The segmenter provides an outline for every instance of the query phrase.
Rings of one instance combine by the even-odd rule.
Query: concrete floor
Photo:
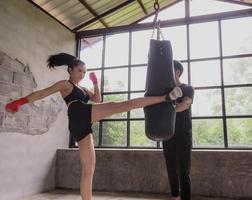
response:
[[[169,200],[169,196],[167,195],[156,195],[152,194],[148,195],[144,194],[137,194],[129,193],[131,194],[121,193],[110,193],[98,192],[94,192],[93,199],[94,200],[145,200]],[[25,197],[18,200],[82,200],[78,191],[66,190],[56,190],[51,192],[34,195],[29,197]],[[232,200],[230,199],[218,198],[198,197],[193,197],[192,200]]]

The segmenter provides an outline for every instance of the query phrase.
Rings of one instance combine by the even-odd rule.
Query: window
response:
[[[246,54],[252,53],[252,31],[251,27],[252,21],[252,17],[248,17],[246,18],[227,20],[223,20],[222,23],[222,28],[223,48],[223,55],[228,56],[226,55]]]
[[[194,1],[190,1],[190,15],[193,16],[218,13],[224,12],[233,11],[239,10],[251,8],[248,6],[240,5],[232,3],[228,3],[215,0],[192,0]]]
[[[135,67],[131,69],[131,89],[132,91],[145,90],[146,76],[147,71],[147,67],[146,66],[144,67]]]
[[[219,89],[203,89],[199,90],[195,90],[194,99],[192,106],[192,116],[196,117],[197,116],[221,116],[222,114],[221,94],[221,90]]]
[[[185,60],[187,57],[187,50],[186,33],[186,26],[178,26],[176,27],[171,27],[162,29],[162,32],[166,40],[170,40],[173,50],[173,55],[174,59],[181,60]]]
[[[225,89],[226,101],[226,114],[229,115],[252,115],[252,108],[251,104],[252,94],[252,87],[236,87],[234,88],[227,88]]]
[[[221,119],[196,119],[198,120],[193,120],[193,126],[192,130],[193,134],[193,147],[198,147],[198,148],[202,147],[207,148],[211,148],[224,147],[223,131],[223,127],[222,125],[223,123]]]
[[[152,32],[151,30],[146,30],[148,31],[141,31],[133,32],[132,35],[132,49],[131,60],[131,64],[147,64],[149,42],[151,38]]]
[[[211,22],[207,23],[203,23],[195,24],[190,25],[190,55],[192,59],[201,58],[211,57],[215,57],[220,56],[219,42],[218,31],[218,23],[216,22]]]
[[[126,68],[122,68],[118,69],[108,69],[104,70],[104,91],[107,92],[125,91],[127,90],[128,84],[128,69]]]
[[[198,21],[190,23],[178,21],[176,26],[176,18],[185,18],[185,2],[181,1],[164,10],[160,14],[160,18],[164,20],[175,19],[172,26],[162,28],[164,38],[171,41],[173,52],[173,58],[182,62],[184,70],[180,80],[184,83],[191,84],[195,89],[195,94],[192,106],[192,114],[193,148],[252,148],[252,108],[251,104],[252,94],[252,31],[251,27],[252,21],[252,16],[240,16],[234,19],[222,18],[206,22],[205,17],[200,20],[201,15],[246,9],[249,7],[236,4],[211,0],[194,0],[190,2],[190,16],[198,16]],[[85,38],[81,40],[80,57],[86,62],[88,71],[95,71],[98,77],[104,102],[114,102],[123,101],[144,96],[148,58],[149,44],[152,34],[152,29],[138,31],[126,32],[117,34]],[[145,135],[145,124],[143,107],[124,113],[115,114],[93,125],[95,145],[102,147],[117,147],[150,148],[162,147],[160,143],[149,140]],[[88,72],[85,79],[80,83],[92,91],[92,84],[88,77]],[[154,19],[150,17],[141,22],[149,22]]]
[[[102,53],[103,41],[103,37],[92,37],[90,38],[86,38],[81,40],[81,44],[80,59],[84,61],[88,69],[95,68],[100,68],[102,65]]]
[[[234,147],[250,147],[251,149],[252,143],[252,137],[251,133],[252,129],[252,119],[250,118],[243,118],[237,119],[228,119],[227,122],[228,136],[229,146]]]
[[[130,126],[131,146],[136,147],[156,147],[156,142],[153,141],[147,138],[145,134],[145,121],[143,120],[139,121],[131,121]]]
[[[218,60],[211,60],[209,61],[203,61],[195,62],[191,62],[191,80],[192,84],[194,87],[201,86],[219,86],[221,83],[220,63],[220,61]]]
[[[240,58],[224,59],[223,63],[224,77],[224,82],[226,85],[245,84],[252,84],[252,57],[249,57],[245,58]]]
[[[127,33],[122,33],[124,34],[108,35],[106,38],[105,60],[105,65],[106,67],[115,66],[126,65],[128,64],[129,38],[129,34]]]
[[[102,145],[105,146],[115,146],[119,147],[122,146],[126,147],[127,135],[127,122],[125,121],[105,121],[104,123],[103,121],[102,132],[103,135],[102,140]]]

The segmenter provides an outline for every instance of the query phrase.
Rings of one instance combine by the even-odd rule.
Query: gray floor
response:
[[[169,200],[169,196],[167,195],[156,195],[150,194],[152,195],[136,194],[114,193],[94,192],[93,199],[94,200],[145,200],[143,199],[152,200]],[[25,197],[19,200],[81,200],[81,198],[79,192],[75,191],[61,190],[56,190],[51,192],[34,195],[29,197]],[[230,199],[218,198],[198,197],[193,197],[192,200],[232,200]]]

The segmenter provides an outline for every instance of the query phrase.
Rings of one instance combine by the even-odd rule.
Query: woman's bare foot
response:
[[[166,101],[173,101],[177,99],[177,98],[182,96],[183,94],[181,88],[176,86],[177,87],[174,87],[172,91],[168,94],[166,96]]]

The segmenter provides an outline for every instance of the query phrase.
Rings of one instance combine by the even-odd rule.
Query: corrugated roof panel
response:
[[[85,22],[94,17],[78,0],[52,0],[48,1],[42,0],[33,0],[34,2],[53,16],[58,20],[64,24],[71,29],[75,27],[84,22]]]
[[[130,24],[146,16],[143,11],[139,4],[136,2],[134,2],[121,9],[116,13],[113,13],[104,19],[104,21],[110,26],[108,27],[114,26],[118,26]],[[145,0],[147,1],[142,1],[148,12],[149,13],[150,13],[154,12],[153,1],[149,0]],[[169,1],[165,0],[161,0],[159,1],[160,7],[164,7],[167,6],[176,1],[177,0],[171,0]]]
[[[80,30],[80,31],[85,30],[91,30],[95,29],[106,28],[102,25],[104,24],[102,24],[98,21],[99,22],[95,22],[91,24]]]
[[[52,12],[50,11],[58,7],[63,4],[67,3],[69,1],[65,0],[52,0],[42,3],[41,0],[34,0],[34,2],[35,2],[44,9],[49,12]]]
[[[55,9],[50,12],[50,14],[51,14],[55,17],[60,17],[60,15],[65,14],[63,13],[67,12],[75,7],[81,5],[77,2],[73,1],[67,1],[67,3],[63,4],[62,4]],[[86,9],[85,12],[85,13],[89,13]]]
[[[66,26],[71,29],[83,24],[95,18],[95,16],[78,0],[31,0],[36,4]],[[146,16],[143,10],[137,0],[135,0],[124,7],[118,10],[103,18],[102,18],[108,25],[110,27],[130,24],[142,19]],[[94,12],[99,15],[104,13],[109,10],[117,6],[127,2],[129,0],[85,0],[87,4],[91,7]],[[141,0],[148,14],[149,15],[154,13],[154,9],[153,5],[155,0]],[[80,30],[88,30],[100,28],[104,28],[104,25],[101,24],[99,20],[96,21]],[[159,0],[160,8],[164,8],[178,0]],[[238,2],[243,2],[252,5],[252,0],[235,0]]]
[[[94,9],[96,13],[100,15],[101,14],[102,14],[111,9],[127,1],[128,0],[118,0],[114,1],[108,0],[86,0],[87,3]]]
[[[125,25],[133,23],[136,19],[135,17],[137,16],[141,18],[141,17],[145,16],[143,11],[140,6],[136,4],[137,5],[131,6],[129,7],[130,11],[131,12],[126,11],[128,10],[126,9],[122,11],[118,12],[118,14],[112,15],[105,19],[105,23],[106,21],[109,26],[116,26]]]
[[[118,11],[118,12],[110,14],[110,15],[104,18],[103,18],[106,23],[110,26],[118,25],[121,21],[122,23],[124,19],[125,20],[131,19],[132,14],[133,16],[137,13],[139,13],[143,12],[140,6],[137,2],[134,2],[119,10]]]
[[[143,0],[144,4],[145,7],[149,14],[154,12],[154,5],[153,1],[149,0]],[[160,8],[160,9],[169,5],[175,2],[177,2],[177,0],[159,0]]]

